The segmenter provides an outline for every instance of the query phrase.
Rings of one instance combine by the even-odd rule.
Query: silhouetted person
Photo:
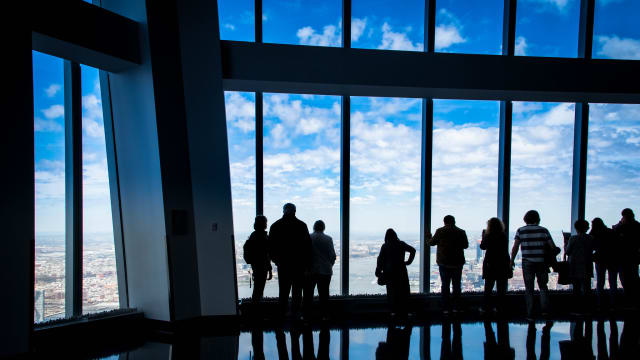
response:
[[[403,328],[392,326],[388,326],[386,341],[384,342],[379,342],[376,352],[376,360],[383,360],[409,359],[410,341],[412,330],[412,325],[408,325]]]
[[[497,322],[498,338],[496,342],[496,337],[491,325],[491,322],[487,321],[484,322],[485,333],[484,354],[485,359],[515,359],[515,350],[510,346],[508,322],[504,320]]]
[[[532,318],[534,311],[534,282],[536,278],[540,292],[541,307],[543,315],[547,314],[549,310],[548,280],[549,266],[546,260],[545,253],[545,249],[555,249],[556,247],[548,230],[540,225],[540,217],[538,212],[534,210],[530,210],[525,215],[523,219],[526,225],[517,230],[513,247],[511,253],[511,266],[513,269],[515,258],[521,246],[522,250],[522,262],[523,278],[525,286],[525,297],[527,308],[527,317]]]
[[[594,218],[592,221],[592,227],[590,234],[594,240],[595,253],[594,257],[596,272],[598,306],[601,310],[605,310],[614,305],[617,291],[617,281],[619,270],[619,265],[617,259],[618,244],[617,237],[614,231],[606,226],[601,218]],[[603,299],[605,280],[605,275],[608,275],[609,291],[609,301],[605,303]]]
[[[311,239],[306,224],[295,217],[296,208],[294,204],[288,203],[283,206],[283,217],[271,225],[269,236],[270,244],[270,252],[272,260],[278,267],[279,293],[279,303],[281,315],[286,315],[289,293],[292,292],[292,314],[296,318],[302,301],[302,295],[311,263]]]
[[[440,359],[455,360],[459,360],[463,359],[462,344],[462,333],[461,324],[458,320],[453,322],[453,339],[451,339],[451,334],[452,326],[451,322],[446,321],[442,325],[442,333],[441,352]]]
[[[267,217],[260,215],[255,217],[254,226],[254,230],[243,246],[243,254],[245,262],[251,265],[254,284],[252,296],[252,302],[255,303],[262,299],[266,281],[272,279],[272,268],[268,250],[268,236],[266,231],[267,225]]]
[[[594,359],[595,357],[593,353],[592,342],[593,333],[592,325],[592,321],[583,321],[571,322],[570,327],[570,341],[560,341],[559,343],[562,359]]]
[[[263,343],[263,333],[262,329],[254,328],[251,332],[251,342],[255,360],[264,360],[265,358]]]
[[[441,291],[443,302],[443,311],[445,314],[452,310],[457,311],[459,305],[458,303],[461,291],[461,278],[463,265],[465,264],[464,249],[468,248],[468,239],[465,231],[459,228],[455,224],[455,218],[450,215],[444,216],[444,226],[437,229],[433,237],[427,236],[429,246],[437,246],[436,261],[439,267],[442,286]],[[451,284],[453,288],[453,302],[450,298],[450,288]]]
[[[621,266],[621,272],[620,276],[625,296],[626,302],[635,308],[638,304],[638,289],[640,281],[638,277],[638,263],[640,259],[640,223],[635,220],[635,215],[631,209],[627,208],[621,211],[622,218],[619,223],[614,225],[613,229],[617,235],[620,246],[618,256]]]
[[[487,229],[483,231],[480,248],[486,252],[483,261],[482,276],[485,281],[484,296],[484,311],[491,311],[494,307],[491,301],[491,295],[494,285],[496,286],[498,302],[498,308],[502,309],[507,289],[507,281],[511,274],[510,261],[508,249],[508,241],[504,226],[501,220],[497,218],[491,218],[487,223]]]
[[[375,272],[376,277],[384,279],[387,292],[387,296],[392,313],[392,316],[398,315],[403,316],[407,314],[407,304],[410,291],[408,275],[406,267],[412,263],[415,257],[416,250],[411,246],[400,240],[393,229],[388,229],[385,234],[384,243],[381,248],[377,261],[377,266]],[[405,262],[405,253],[409,253],[409,257]]]
[[[308,300],[312,301],[315,288],[317,286],[318,290],[321,314],[326,317],[328,306],[329,291],[332,274],[332,268],[336,260],[336,255],[334,245],[332,238],[324,233],[325,225],[321,219],[314,223],[314,232],[310,235],[312,244],[312,258],[310,286]]]
[[[594,246],[594,242],[592,237],[586,233],[589,228],[589,223],[585,220],[577,220],[573,226],[578,234],[571,236],[565,249],[565,253],[568,257],[569,269],[569,277],[571,278],[575,303],[575,307],[583,313],[586,309],[589,299],[591,287],[591,279],[593,275],[593,268],[592,261]]]
[[[548,360],[550,357],[550,332],[553,325],[553,321],[547,321],[542,329],[541,342],[540,360]],[[536,330],[534,321],[529,321],[528,326],[527,337],[526,342],[527,360],[537,360],[535,349],[536,339]]]

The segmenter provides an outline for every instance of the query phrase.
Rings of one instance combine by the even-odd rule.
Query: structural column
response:
[[[575,234],[574,225],[575,221],[585,219],[586,195],[586,185],[587,163],[589,108],[589,103],[575,103],[575,110],[574,137],[572,184],[571,215],[571,222],[570,227]],[[587,59],[592,59],[593,27],[595,0],[581,0],[579,29],[578,58]]]
[[[256,162],[255,166],[256,170],[256,215],[264,215],[264,187],[263,156],[264,152],[263,141],[264,130],[263,117],[263,92],[255,92],[255,144]],[[255,32],[255,43],[263,43],[262,14],[262,0],[255,0],[254,6]]]
[[[421,293],[430,293],[430,285],[431,251],[430,245],[426,244],[427,236],[431,231],[432,180],[433,117],[433,98],[423,98],[422,105],[422,129],[421,152],[421,170],[420,223],[420,278],[419,285]],[[428,53],[433,53],[435,49],[435,12],[436,0],[425,0],[425,42],[424,51]]]
[[[81,71],[79,63],[64,61],[65,143],[65,273],[65,312],[67,317],[80,316],[82,312],[82,282],[83,268],[82,264],[83,246],[82,165],[82,106],[81,83]]]
[[[499,141],[499,162],[497,200],[497,217],[503,221],[508,235],[509,231],[510,195],[511,155],[512,129],[512,111],[513,105],[511,101],[500,101]],[[503,30],[502,51],[502,56],[515,56],[515,42],[516,10],[517,0],[504,0]]]
[[[350,136],[350,95],[343,95],[341,101],[342,105],[341,118],[341,165],[340,188],[340,225],[341,237],[340,258],[341,260],[340,265],[341,295],[349,295],[349,275],[350,241]],[[351,0],[343,0],[342,5],[342,17],[343,21],[342,42],[342,46],[347,49],[351,47]]]

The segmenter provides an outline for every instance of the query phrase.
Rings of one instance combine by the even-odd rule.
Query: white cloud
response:
[[[570,0],[526,0],[529,2],[534,2],[546,5],[551,8],[554,8],[560,11],[564,11],[567,9],[567,5],[572,1]]]
[[[95,94],[90,94],[82,97],[83,113],[83,130],[87,136],[104,140],[104,127],[101,125],[103,116],[101,101]]]
[[[537,114],[533,116],[529,120],[531,124],[539,125],[554,126],[560,126],[573,125],[575,120],[574,104],[570,103],[562,103],[553,107],[548,111],[541,114]]]
[[[36,117],[34,121],[34,130],[37,132],[58,132],[63,130],[63,127],[58,123],[54,120],[44,120],[40,118]]]
[[[515,47],[514,51],[515,55],[520,56],[525,56],[526,54],[528,45],[525,37],[521,36],[518,36],[515,42]]]
[[[239,129],[245,133],[255,130],[255,102],[236,92],[225,92],[225,106],[227,123]]]
[[[462,36],[459,28],[452,24],[441,24],[436,27],[435,32],[435,51],[443,50],[453,45],[463,43],[467,41]]]
[[[401,32],[394,32],[389,24],[385,22],[382,27],[383,34],[381,43],[378,47],[378,49],[400,50],[411,51],[420,51],[424,48],[422,43],[413,43],[408,37],[407,33]]]
[[[57,105],[53,105],[48,108],[41,110],[44,115],[47,119],[53,119],[64,116],[64,106],[59,104],[55,104]]]
[[[619,59],[626,59],[635,60],[640,59],[640,40],[629,38],[620,38],[616,35],[608,36],[597,36],[597,40],[600,47],[598,51],[598,54],[608,58]]]
[[[56,95],[61,89],[61,85],[59,84],[54,83],[52,84],[44,90],[46,94],[48,97],[52,97]]]
[[[233,31],[236,29],[234,25],[229,23],[227,23],[223,25],[224,27],[225,28],[230,30]]]
[[[353,42],[357,42],[360,38],[362,34],[363,34],[367,24],[367,19],[352,18],[351,27],[351,41]]]
[[[296,34],[299,40],[300,44],[304,45],[323,46],[341,46],[341,35],[339,30],[337,26],[333,25],[326,25],[323,29],[322,33],[316,33],[312,27],[308,26],[299,29]]]

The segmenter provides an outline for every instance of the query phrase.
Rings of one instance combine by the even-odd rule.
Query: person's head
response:
[[[322,220],[318,220],[314,223],[313,228],[313,230],[317,232],[323,232],[325,229],[325,224]]]
[[[294,204],[290,203],[286,203],[283,207],[283,215],[286,216],[290,216],[295,215],[296,211],[296,208]]]
[[[258,231],[261,230],[266,230],[267,226],[267,219],[266,217],[262,215],[259,215],[255,217],[254,224],[254,230]]]
[[[455,218],[451,215],[446,215],[443,220],[444,224],[449,226],[454,225],[455,225]]]
[[[386,243],[399,240],[397,235],[395,231],[393,229],[389,228],[386,232],[384,241]]]
[[[589,222],[583,219],[579,219],[581,220],[577,220],[574,224],[574,228],[575,228],[577,232],[581,234],[586,233],[589,228]]]
[[[597,217],[593,219],[591,223],[592,231],[596,231],[597,232],[602,230],[606,228],[606,226],[602,219],[598,217]]]
[[[503,223],[499,218],[495,217],[492,218],[490,218],[487,222],[487,228],[486,233],[489,234],[493,234],[502,232],[506,231]]]
[[[633,209],[628,208],[624,208],[621,213],[622,217],[622,221],[623,223],[627,223],[632,222],[635,218],[635,216],[632,210]]]
[[[525,215],[523,219],[526,225],[539,225],[540,221],[540,217],[539,213],[535,210],[528,210]]]

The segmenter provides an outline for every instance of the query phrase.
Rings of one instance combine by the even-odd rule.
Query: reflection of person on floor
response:
[[[379,342],[376,352],[376,359],[409,359],[410,339],[412,331],[412,326],[409,325],[403,328],[392,326],[388,327],[386,342]]]
[[[515,359],[515,351],[510,345],[508,323],[505,321],[500,321],[495,325],[497,326],[498,338],[496,343],[495,334],[490,321],[485,321],[484,324],[485,331],[484,356],[485,359]]]
[[[541,341],[540,360],[548,360],[550,357],[550,332],[553,325],[553,321],[547,321],[542,329]],[[536,339],[536,328],[534,322],[529,322],[527,336],[526,344],[527,356],[527,360],[537,360],[535,349]]]
[[[263,333],[262,329],[253,329],[251,333],[251,337],[252,347],[254,355],[253,354],[255,360],[264,360],[265,358],[263,346]]]
[[[618,358],[618,332],[617,325],[615,320],[610,320],[610,327],[609,350],[609,354],[607,347],[607,340],[605,330],[605,321],[601,319],[597,321],[597,357],[599,360],[616,359]]]
[[[451,337],[452,324],[448,322],[443,323],[442,328],[442,337],[441,354],[440,359],[457,359],[463,359],[462,346],[462,335],[461,324],[458,320],[453,323],[453,340]]]
[[[317,358],[314,352],[315,347],[314,346],[313,335],[312,331],[310,327],[306,327],[303,331],[303,360],[322,360],[329,359],[329,351],[330,335],[328,327],[324,327],[320,330],[319,339],[319,346],[317,356]]]
[[[623,329],[620,338],[620,359],[637,359],[639,355],[640,349],[640,334],[637,323],[638,319],[630,319],[624,321]]]
[[[278,356],[280,360],[289,360],[289,358],[286,341],[285,334],[283,330],[281,329],[276,329],[275,333]]]
[[[570,341],[560,341],[559,345],[562,359],[596,359],[593,353],[592,344],[592,321],[578,321],[576,322],[571,322],[570,327]]]

